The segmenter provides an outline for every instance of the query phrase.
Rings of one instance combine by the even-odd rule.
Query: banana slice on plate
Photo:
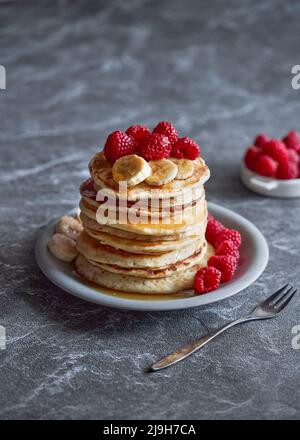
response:
[[[56,232],[60,234],[63,234],[70,238],[74,240],[76,240],[78,236],[83,229],[83,225],[78,220],[73,217],[69,216],[63,216],[59,221],[56,226]]]
[[[48,243],[48,247],[51,253],[57,258],[61,260],[66,262],[70,262],[75,259],[78,253],[75,240],[72,239],[63,234],[55,233],[49,241]]]
[[[117,182],[126,181],[128,186],[132,187],[144,181],[151,173],[151,169],[149,165],[142,157],[135,155],[130,155],[122,157],[115,162],[112,169],[113,179]]]
[[[145,181],[151,186],[160,186],[168,183],[175,179],[176,175],[177,175],[178,169],[177,165],[170,160],[166,159],[161,159],[163,160],[158,160],[148,161],[152,171],[151,175]]]
[[[177,175],[176,175],[175,179],[178,180],[183,180],[188,178],[192,176],[194,171],[194,164],[192,160],[184,159],[171,158],[170,160],[177,165],[178,169]]]

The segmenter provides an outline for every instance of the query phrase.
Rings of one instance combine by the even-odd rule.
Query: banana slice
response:
[[[194,171],[194,164],[192,160],[184,159],[171,158],[170,160],[177,165],[178,169],[177,175],[176,175],[175,179],[178,180],[183,180],[188,178],[192,176]]]
[[[65,235],[59,233],[55,233],[49,241],[48,243],[48,247],[51,253],[57,258],[61,260],[66,262],[70,262],[75,259],[78,253],[75,240],[70,238]]]
[[[160,186],[168,183],[172,181],[176,177],[178,170],[177,165],[170,160],[166,159],[158,160],[149,161],[149,164],[153,173],[145,181],[151,186]]]
[[[69,216],[65,216],[60,219],[60,220],[56,226],[56,231],[57,233],[65,235],[70,238],[74,240],[76,240],[78,236],[83,229],[83,225],[76,219],[73,217]]]
[[[144,181],[151,173],[151,169],[147,162],[141,157],[136,155],[130,155],[122,157],[115,162],[112,169],[113,179],[117,182],[123,181],[127,181],[127,185],[130,187],[134,186]]]

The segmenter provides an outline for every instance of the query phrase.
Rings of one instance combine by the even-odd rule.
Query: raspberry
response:
[[[299,164],[300,160],[300,156],[299,155],[296,151],[292,149],[288,149],[289,159],[289,161],[293,162],[297,164]]]
[[[216,255],[228,255],[234,257],[238,260],[239,260],[239,253],[238,249],[234,243],[230,240],[225,240],[220,243],[216,250]]]
[[[139,125],[133,125],[135,126],[131,126],[126,130],[126,134],[130,136],[135,140],[137,144],[139,143],[150,135],[150,131],[147,127]]]
[[[221,272],[215,268],[213,267],[202,267],[196,274],[194,280],[194,289],[197,294],[203,294],[215,290],[219,287],[221,279]]]
[[[277,180],[278,179],[286,180],[291,179],[295,179],[299,176],[298,164],[294,162],[290,161],[286,161],[279,164],[276,175]]]
[[[225,229],[223,225],[218,221],[214,219],[209,221],[208,222],[206,230],[206,238],[209,244],[210,244],[213,246],[215,246],[217,235],[224,229]]]
[[[158,133],[163,135],[167,137],[171,143],[175,143],[177,141],[178,137],[178,133],[172,123],[167,121],[160,121],[157,126],[153,129],[153,133]]]
[[[275,174],[277,169],[278,163],[269,156],[265,154],[263,154],[259,156],[255,162],[254,167],[254,171],[259,174],[266,177],[273,177]]]
[[[155,134],[151,134],[148,138],[144,139],[137,147],[137,153],[147,161],[154,160],[158,160],[170,157],[171,148],[171,144],[169,140],[166,136],[156,133]]]
[[[177,142],[173,145],[172,152],[172,156],[177,158],[180,159],[185,158],[191,160],[195,160],[200,154],[200,149],[198,145],[194,140],[187,137],[181,137],[183,138],[179,138]]]
[[[264,148],[264,153],[274,159],[275,161],[280,162],[284,162],[288,160],[288,152],[286,147],[284,143],[278,140],[272,140],[266,144]]]
[[[221,273],[221,283],[224,283],[230,281],[235,272],[237,268],[237,261],[235,257],[229,256],[225,256],[221,255],[223,256],[214,256],[209,259],[208,264],[209,267],[213,267],[220,271]]]
[[[254,168],[255,162],[257,158],[261,153],[261,149],[260,148],[256,146],[251,146],[253,147],[248,148],[244,157],[244,161],[246,165],[250,170],[254,171]]]
[[[300,135],[298,132],[294,131],[290,131],[283,139],[283,141],[288,149],[291,149],[296,151],[296,152],[300,153]]]
[[[118,131],[113,131],[107,138],[104,148],[104,154],[106,158],[109,162],[113,164],[119,158],[124,156],[134,154],[135,150],[135,143],[133,139],[125,133]]]
[[[270,141],[269,137],[264,134],[259,134],[256,138],[254,144],[256,146],[263,149],[268,142]]]
[[[236,230],[232,229],[228,229],[224,228],[224,229],[218,232],[217,235],[215,243],[216,243],[216,248],[218,248],[221,243],[225,241],[230,240],[238,249],[240,246],[242,241],[240,233]]]

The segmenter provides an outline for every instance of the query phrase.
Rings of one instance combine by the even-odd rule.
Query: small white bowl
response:
[[[242,162],[241,171],[241,179],[245,186],[251,190],[259,194],[271,197],[288,198],[293,198],[300,197],[300,178],[287,180],[280,180],[261,176],[247,168],[245,164]]]

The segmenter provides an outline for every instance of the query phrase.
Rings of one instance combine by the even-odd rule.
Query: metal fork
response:
[[[224,326],[214,332],[188,344],[179,349],[152,365],[150,371],[158,371],[175,364],[184,359],[204,346],[219,335],[233,326],[247,322],[256,320],[269,319],[274,317],[280,313],[289,303],[298,290],[288,284],[287,284],[272,295],[256,307],[251,313]]]

